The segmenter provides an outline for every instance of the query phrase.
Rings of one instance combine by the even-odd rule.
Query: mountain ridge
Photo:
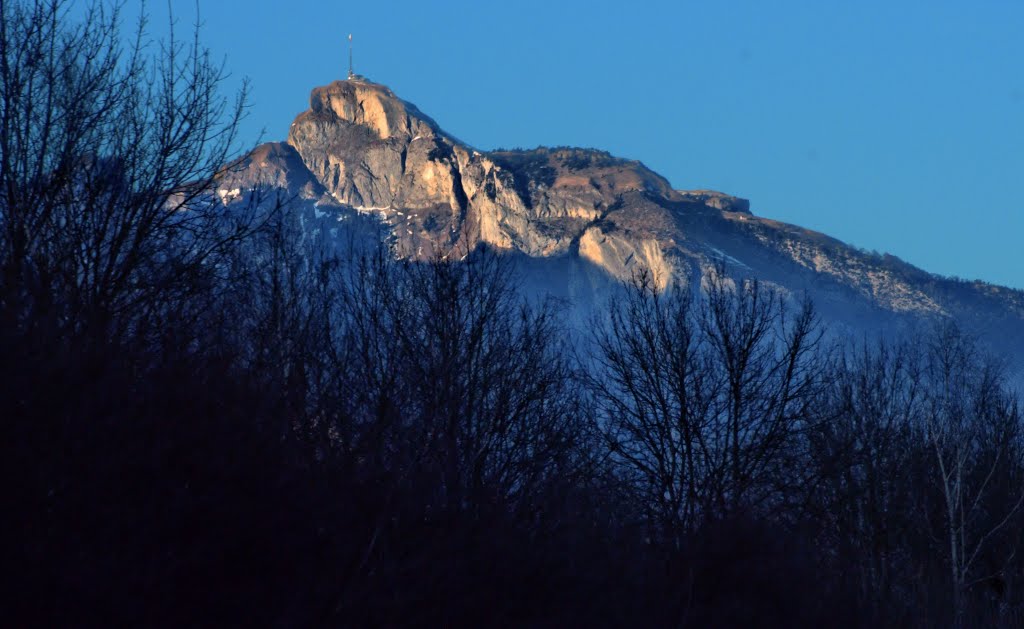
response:
[[[603,150],[568,147],[481,151],[447,133],[434,120],[381,84],[348,79],[312,89],[309,109],[297,115],[284,142],[263,144],[247,157],[234,185],[224,185],[221,197],[261,182],[283,189],[320,212],[373,214],[388,231],[397,254],[420,259],[483,245],[532,257],[593,265],[615,280],[627,280],[640,268],[650,269],[663,288],[671,284],[694,285],[723,260],[735,275],[754,276],[791,294],[808,293],[828,316],[856,330],[952,317],[991,341],[1003,338],[1014,351],[1024,350],[1024,291],[978,282],[964,282],[928,273],[893,256],[865,252],[825,234],[752,214],[749,201],[713,190],[675,190],[667,179],[638,161],[616,157]]]

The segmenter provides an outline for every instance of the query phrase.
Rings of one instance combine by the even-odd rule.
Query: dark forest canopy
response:
[[[835,341],[809,303],[794,303],[771,287],[714,273],[702,287],[660,289],[642,271],[607,300],[586,330],[566,328],[564,304],[521,292],[510,260],[482,249],[416,263],[396,259],[385,245],[339,247],[308,229],[286,200],[254,191],[248,204],[226,211],[213,188],[236,154],[235,132],[246,101],[223,98],[224,74],[195,39],[156,47],[123,35],[116,12],[102,3],[74,21],[65,2],[3,2],[0,57],[0,417],[3,448],[5,615],[14,625],[561,626],[1019,626],[1023,621],[1024,444],[1019,403],[999,364],[950,323],[907,339]]]

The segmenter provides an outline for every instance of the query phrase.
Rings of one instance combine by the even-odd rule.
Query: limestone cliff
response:
[[[258,148],[242,162],[233,184],[225,181],[219,194],[228,203],[242,190],[261,183],[283,189],[302,203],[314,205],[319,216],[326,212],[371,214],[385,226],[399,255],[414,257],[462,254],[481,243],[539,260],[561,260],[598,269],[612,278],[627,279],[640,268],[651,269],[661,285],[699,281],[715,264],[724,261],[733,273],[760,278],[794,295],[808,292],[826,316],[859,327],[948,316],[968,321],[985,334],[1009,332],[1018,346],[1024,348],[1024,293],[980,283],[957,282],[926,273],[893,257],[863,252],[827,236],[753,215],[748,201],[710,190],[675,191],[668,181],[639,162],[615,157],[603,151],[575,148],[481,151],[445,133],[438,124],[383,85],[361,80],[338,81],[312,90],[309,109],[299,114],[290,127],[286,144],[272,143]]]
[[[620,159],[600,151],[570,148],[480,152],[444,133],[436,123],[382,85],[361,81],[340,81],[312,90],[309,110],[300,114],[289,128],[288,143],[335,202],[365,212],[376,212],[392,228],[401,251],[412,256],[427,256],[484,243],[500,249],[515,250],[534,257],[574,253],[623,278],[640,265],[651,267],[667,283],[677,271],[665,253],[674,247],[677,225],[662,203],[684,204],[715,211],[749,212],[747,202],[712,191],[677,192],[666,180],[635,161]]]

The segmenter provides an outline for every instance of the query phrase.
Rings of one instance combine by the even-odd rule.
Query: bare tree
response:
[[[698,526],[711,508],[711,478],[716,457],[707,438],[714,407],[715,393],[720,384],[711,363],[712,357],[696,323],[692,293],[677,285],[669,295],[661,291],[649,273],[641,270],[621,295],[611,298],[606,319],[595,321],[593,366],[589,383],[604,422],[603,430],[613,458],[619,461],[631,483],[640,490],[641,507],[650,512],[650,520],[658,523],[661,535],[677,541]]]
[[[781,295],[753,281],[735,283],[719,268],[696,295],[682,286],[663,293],[645,272],[626,285],[624,295],[611,301],[606,319],[595,324],[595,372],[589,383],[601,410],[600,421],[612,456],[628,480],[636,486],[662,534],[676,540],[707,520],[746,509],[773,508],[788,481],[788,452],[807,423],[819,380],[814,368],[815,351],[820,336],[812,307],[805,303],[794,317]]]
[[[947,540],[954,624],[960,626],[964,621],[967,589],[993,575],[976,575],[975,569],[988,545],[1017,518],[1024,503],[1024,491],[1017,488],[1009,500],[991,500],[998,486],[1004,486],[1008,475],[1023,465],[1019,445],[1021,417],[1016,399],[1007,394],[999,365],[979,354],[977,348],[955,326],[947,325],[938,329],[929,341],[925,366],[926,384],[923,413],[924,436],[932,452],[944,512],[943,523]],[[1013,558],[1017,548],[1013,547],[1002,552],[1005,562]],[[1005,564],[998,567],[996,577],[1002,573]]]
[[[724,382],[714,436],[722,454],[720,477],[728,481],[718,488],[719,504],[726,510],[765,503],[787,483],[787,471],[779,466],[785,459],[781,456],[813,415],[810,411],[820,382],[816,352],[823,333],[811,302],[805,299],[794,313],[779,292],[754,280],[732,281],[721,266],[706,278],[700,324],[707,339]]]
[[[117,5],[97,1],[78,19],[67,0],[28,0],[3,3],[0,31],[0,306],[5,326],[49,325],[55,330],[117,336],[139,331],[158,309],[171,308],[198,290],[209,289],[202,278],[213,272],[218,256],[249,229],[241,213],[227,213],[214,192],[218,176],[237,153],[238,125],[245,108],[245,86],[232,101],[220,94],[225,74],[195,37],[183,43],[173,35],[153,55],[143,19],[125,44]]]
[[[579,414],[565,341],[553,304],[530,305],[517,294],[509,261],[486,251],[471,252],[460,262],[439,257],[426,262],[396,261],[383,249],[343,264],[336,275],[337,291],[331,319],[330,379],[337,407],[325,409],[333,452],[368,473],[385,473],[397,483],[415,483],[417,497],[427,501],[433,514],[459,516],[486,508],[527,509],[548,481],[567,475]]]
[[[949,323],[898,342],[886,340],[841,348],[828,371],[827,387],[817,409],[821,419],[807,435],[807,464],[815,481],[804,516],[816,525],[822,547],[830,548],[835,568],[856,580],[863,607],[902,622],[927,624],[939,621],[960,626],[1015,624],[1012,591],[1019,574],[1019,530],[1022,514],[1022,435],[1018,402],[1007,385],[1000,365]]]
[[[827,371],[826,386],[816,411],[821,419],[808,434],[807,465],[814,482],[805,515],[814,519],[827,546],[834,549],[841,569],[857,579],[862,605],[893,606],[906,601],[906,590],[914,561],[907,539],[918,527],[913,510],[917,484],[911,473],[917,445],[914,428],[919,416],[922,393],[919,353],[911,343],[896,344],[881,340],[871,343],[866,341],[856,346],[840,347]],[[905,588],[901,593],[893,592],[894,587]]]

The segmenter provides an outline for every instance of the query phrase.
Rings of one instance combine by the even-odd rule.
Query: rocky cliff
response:
[[[665,254],[677,246],[679,226],[666,204],[716,212],[750,212],[746,201],[711,191],[680,192],[672,189],[667,181],[638,162],[616,158],[602,151],[570,148],[480,152],[444,133],[431,119],[381,85],[360,81],[340,81],[313,90],[309,110],[300,114],[291,125],[287,141],[335,204],[377,214],[392,227],[402,252],[415,256],[428,256],[482,243],[532,256],[578,255],[623,278],[641,264],[653,268],[664,283],[679,274]]]
[[[752,215],[748,201],[710,190],[676,191],[667,180],[637,161],[618,158],[600,150],[572,148],[480,151],[445,133],[437,123],[384,86],[363,80],[348,80],[313,89],[308,110],[299,114],[290,127],[286,142],[261,146],[244,161],[232,184],[226,181],[220,193],[227,203],[241,190],[259,182],[281,188],[318,212],[373,214],[390,233],[398,254],[420,258],[468,251],[480,243],[533,258],[596,269],[611,278],[625,279],[642,266],[651,269],[661,284],[695,282],[722,260],[736,275],[755,276],[794,294],[808,291],[827,316],[859,328],[940,317],[955,317],[990,335],[1009,335],[1016,347],[1024,348],[1024,292],[937,277],[888,256],[862,252],[828,236]]]

